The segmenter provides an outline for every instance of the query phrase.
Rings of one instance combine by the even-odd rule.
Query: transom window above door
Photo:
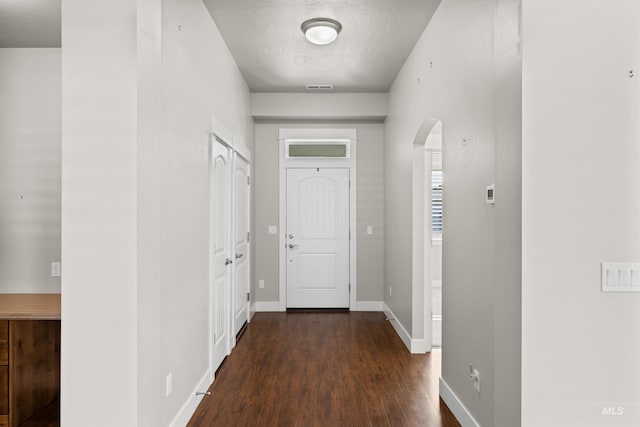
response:
[[[351,141],[347,139],[329,140],[324,139],[320,140],[286,140],[286,145],[285,156],[288,158],[351,158],[351,151],[350,149]]]

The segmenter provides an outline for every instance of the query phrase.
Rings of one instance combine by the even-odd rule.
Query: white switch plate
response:
[[[52,262],[51,265],[51,277],[56,278],[62,277],[61,276],[61,263],[59,262]]]
[[[603,263],[601,265],[601,284],[602,292],[640,292],[640,263]]]
[[[480,384],[479,371],[476,369],[474,369],[472,375],[472,380],[474,388],[477,392],[480,392]]]
[[[277,226],[273,225],[269,226],[268,227],[268,234],[271,235],[276,235],[277,233]]]
[[[259,288],[262,289],[263,289],[265,285],[264,280],[259,280]]]
[[[373,226],[367,226],[367,235],[373,235]]]
[[[169,397],[172,392],[172,373],[169,373],[166,378],[166,397]]]

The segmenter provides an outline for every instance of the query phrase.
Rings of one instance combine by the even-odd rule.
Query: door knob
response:
[[[297,247],[299,245],[294,244],[290,244],[288,245],[289,249],[293,249]]]
[[[237,259],[239,259],[243,257],[243,254],[236,254],[235,257]]]
[[[288,237],[289,239],[293,239],[294,237],[294,235],[293,234],[289,234]]]
[[[226,257],[225,264],[226,265],[232,264],[233,261],[231,259],[227,258]]]

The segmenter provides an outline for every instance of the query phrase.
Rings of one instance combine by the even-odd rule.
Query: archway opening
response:
[[[412,253],[413,269],[413,331],[414,339],[421,339],[422,344],[421,349],[428,353],[434,347],[441,347],[442,309],[442,265],[443,205],[442,191],[443,179],[442,156],[443,126],[442,121],[436,118],[431,118],[424,121],[417,133],[414,142],[413,179],[413,249]]]
[[[424,265],[430,265],[430,275],[425,275],[425,287],[430,287],[431,295],[431,339],[432,347],[441,347],[442,343],[442,268],[443,210],[443,193],[444,178],[442,156],[442,122],[438,121],[429,134],[425,147],[425,156],[426,178],[429,182],[429,192],[425,197],[429,208],[426,215],[431,217],[429,226],[425,225],[425,258],[430,258]]]

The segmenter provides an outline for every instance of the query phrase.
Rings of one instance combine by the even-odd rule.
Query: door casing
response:
[[[307,128],[285,129],[280,128],[279,133],[279,156],[280,160],[279,175],[279,302],[280,311],[286,311],[287,307],[286,296],[287,292],[286,261],[287,257],[286,248],[286,193],[287,183],[286,172],[287,168],[327,168],[336,167],[349,169],[350,185],[349,221],[350,235],[349,262],[349,280],[350,286],[349,307],[352,311],[356,310],[357,292],[357,231],[356,212],[357,204],[356,195],[357,191],[356,172],[357,138],[356,129],[349,128],[339,129],[311,129]],[[317,143],[350,140],[350,158],[288,158],[286,154],[286,140],[310,140]]]
[[[213,116],[209,141],[209,173],[210,201],[209,205],[210,215],[209,252],[209,284],[210,294],[213,290],[216,267],[212,264],[214,241],[212,232],[215,204],[213,198],[213,190],[215,183],[213,173],[214,145],[219,144],[228,150],[229,184],[228,204],[230,217],[228,242],[229,250],[229,258],[233,260],[235,256],[231,235],[234,230],[234,210],[233,161],[233,157],[239,157],[246,161],[249,175],[251,176],[252,165],[251,154],[246,148],[233,145],[233,135]],[[229,267],[230,277],[225,296],[227,307],[226,317],[227,321],[227,333],[226,354],[229,355],[236,343],[236,336],[233,332],[233,313],[231,295],[233,288],[233,268]],[[209,302],[209,381],[214,382],[215,374],[213,342],[215,323],[216,308],[211,293]],[[249,217],[248,232],[252,234],[251,225],[251,189],[249,185],[249,199],[248,203]],[[247,257],[246,261],[250,266],[251,238],[247,247]],[[251,289],[250,267],[247,279],[247,289]],[[251,301],[247,305],[249,323],[251,319]]]

